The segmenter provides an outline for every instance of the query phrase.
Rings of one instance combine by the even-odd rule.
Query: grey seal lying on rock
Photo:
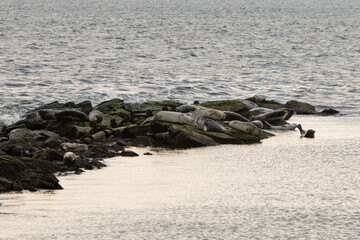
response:
[[[204,131],[223,132],[225,132],[227,131],[225,127],[213,120],[204,118],[202,117],[197,117],[195,120],[195,126],[199,129],[203,130]]]
[[[190,124],[195,120],[189,116],[185,115],[185,114],[180,112],[164,111],[160,111],[153,116],[151,120],[163,121],[167,122],[183,124],[189,125]]]
[[[268,128],[272,130],[295,130],[298,126],[298,124],[294,123],[284,125],[280,126],[274,126],[265,121],[264,120],[264,125]]]

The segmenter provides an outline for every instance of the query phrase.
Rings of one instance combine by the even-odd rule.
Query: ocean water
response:
[[[359,114],[360,98],[360,0],[285,1],[265,0],[254,1],[236,0],[176,0],[93,0],[89,1],[75,0],[1,0],[0,5],[0,120],[8,124],[18,119],[28,110],[56,100],[62,102],[91,100],[93,105],[116,96],[133,103],[137,97],[149,100],[166,99],[169,90],[178,101],[185,102],[225,99],[241,99],[257,94],[283,102],[293,99],[310,102],[319,108],[334,107],[347,114]]]
[[[305,129],[312,128],[316,130],[316,137],[312,139],[300,138],[299,131],[275,132],[276,137],[264,140],[261,144],[245,145],[226,145],[185,150],[155,152],[150,149],[133,149],[142,155],[136,158],[119,157],[105,160],[109,167],[98,170],[88,171],[80,175],[71,175],[59,178],[64,190],[0,194],[0,239],[8,240],[69,239],[360,239],[360,143],[358,134],[360,130],[360,119],[356,117],[329,117],[295,116],[291,122],[302,123]],[[148,156],[141,154],[151,150],[154,155]]]

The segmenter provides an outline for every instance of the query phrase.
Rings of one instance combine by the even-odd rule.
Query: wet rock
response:
[[[152,132],[151,127],[151,125],[150,124],[146,124],[144,125],[133,125],[125,127],[123,131],[122,136],[124,138],[133,138],[140,135],[145,136]]]
[[[26,127],[31,130],[45,129],[46,125],[46,123],[41,117],[38,111],[34,112],[31,112],[27,114],[24,120]]]
[[[148,136],[137,136],[133,141],[133,145],[139,147],[153,146],[154,144],[154,142],[152,138]]]
[[[40,153],[39,153],[32,158],[34,158],[42,160],[55,161],[59,161],[63,159],[63,154],[55,149],[51,149],[47,148]]]
[[[205,146],[214,146],[219,144],[216,142],[211,138],[203,134],[198,133],[193,129],[191,130],[188,128],[176,125],[174,125],[169,128],[169,134],[168,143],[169,147],[176,148],[189,148]]]
[[[331,115],[335,115],[340,113],[341,112],[332,108],[328,108],[330,109],[325,109],[319,113],[317,114],[325,116]]]
[[[7,179],[11,181],[20,179],[23,177],[24,173],[26,167],[24,163],[18,159],[12,156],[8,156],[6,155],[0,157],[0,177],[6,178]]]
[[[169,100],[164,100],[166,101],[151,101],[140,104],[135,103],[130,105],[128,108],[131,109],[132,112],[135,113],[141,112],[146,113],[150,111],[152,112],[156,112],[164,110],[171,111],[175,111],[176,107],[178,107],[181,105],[180,103]]]
[[[315,112],[315,107],[307,103],[295,101],[296,100],[290,100],[292,101],[288,101],[285,105],[286,108],[290,108],[295,110],[297,114],[314,114]]]
[[[64,109],[79,109],[79,110],[87,115],[91,112],[93,108],[91,102],[89,101],[84,101],[77,104],[73,102],[69,102],[64,104],[62,107]]]
[[[63,137],[66,137],[71,139],[75,139],[80,135],[76,126],[77,122],[65,121],[57,121],[53,120],[51,121],[47,121],[46,130],[54,132]]]
[[[247,109],[243,102],[239,100],[223,100],[219,101],[211,101],[205,102],[200,104],[200,106],[219,110],[224,111],[240,112],[247,111]]]
[[[99,111],[105,114],[109,112],[114,112],[114,110],[119,109],[124,109],[125,111],[125,104],[123,100],[116,98],[108,101],[105,101],[101,103],[95,107],[94,108],[94,109]]]
[[[134,157],[139,156],[138,154],[130,150],[125,150],[121,152],[120,155],[120,156],[129,157]]]

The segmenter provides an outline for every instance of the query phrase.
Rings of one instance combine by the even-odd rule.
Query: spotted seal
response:
[[[93,127],[97,125],[95,124],[102,122],[104,116],[103,113],[97,110],[92,110],[89,114],[88,116],[90,121],[90,125]]]
[[[263,137],[263,132],[258,127],[253,124],[249,122],[243,122],[236,120],[232,121],[229,124],[230,127],[236,130],[247,133],[253,135],[261,137]]]
[[[224,111],[225,115],[226,115],[225,120],[227,121],[238,120],[244,122],[249,122],[249,120],[243,116],[237,113],[230,111]]]
[[[253,121],[251,123],[258,127],[260,129],[262,129],[264,125],[261,121],[257,120]]]
[[[69,109],[69,110],[56,111],[54,116],[56,120],[71,121],[77,121],[88,122],[90,121],[88,116],[83,112]]]
[[[186,104],[182,105],[178,107],[175,108],[175,111],[178,112],[186,113],[194,111],[198,109],[199,109],[199,107],[194,105],[193,105]]]
[[[151,120],[163,121],[168,122],[174,123],[185,124],[189,125],[190,124],[195,120],[189,116],[185,115],[184,113],[168,111],[160,111],[153,116]]]
[[[315,137],[314,133],[315,135],[315,131],[311,129],[307,130],[304,130],[301,125],[302,124],[298,124],[297,126],[300,132],[301,136],[302,137],[309,138],[313,138]]]
[[[199,129],[203,130],[204,131],[223,132],[225,132],[227,131],[225,127],[213,120],[201,117],[197,117],[195,120],[195,126]]]
[[[264,125],[269,129],[274,130],[295,130],[298,126],[298,124],[294,123],[284,125],[280,126],[275,126],[270,124],[266,121],[264,121]]]
[[[285,116],[287,115],[287,111],[283,110],[276,110],[266,113],[254,116],[251,120],[269,121],[275,121],[284,120]]]
[[[223,120],[226,118],[226,114],[222,111],[216,109],[206,108],[200,108],[196,110],[192,112],[191,111],[191,116],[194,120],[195,119],[198,117],[202,117],[209,118],[215,120]]]

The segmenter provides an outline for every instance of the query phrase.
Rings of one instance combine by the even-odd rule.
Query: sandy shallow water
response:
[[[330,117],[294,116],[291,122],[301,123],[305,129],[311,128],[316,130],[316,139],[301,139],[298,131],[282,132],[274,132],[277,136],[254,145],[227,145],[184,150],[155,152],[150,149],[133,148],[141,156],[134,158],[115,158],[106,160],[108,167],[101,170],[89,171],[79,176],[75,175],[59,177],[64,190],[0,194],[0,239],[237,239],[241,238],[262,239],[357,239],[360,235],[360,117]],[[141,154],[148,151],[152,152],[153,156],[146,156]]]

